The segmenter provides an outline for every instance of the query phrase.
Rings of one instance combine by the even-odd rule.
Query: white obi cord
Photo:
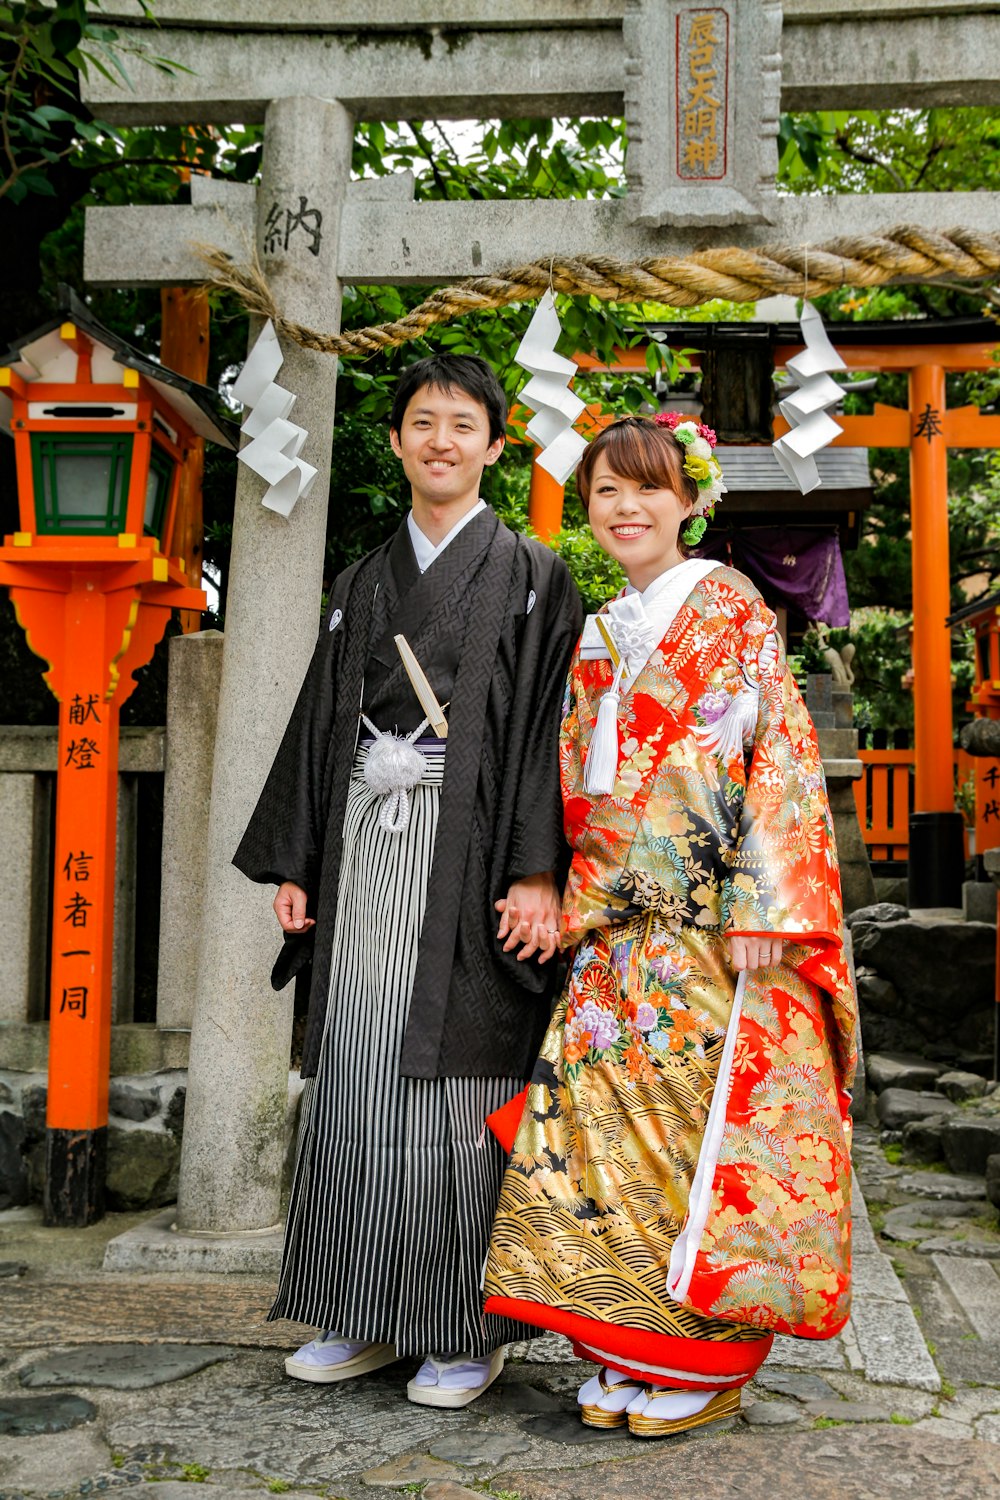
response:
[[[415,742],[430,724],[426,717],[411,734],[405,737],[379,730],[363,712],[360,717],[375,738],[366,755],[363,776],[369,788],[382,798],[379,814],[379,824],[385,832],[396,834],[404,833],[409,824],[411,812],[409,792],[423,777],[425,761]]]
[[[716,1171],[724,1134],[734,1059],[747,979],[747,970],[739,972],[723,1051],[694,1178],[689,1194],[688,1213],[672,1248],[666,1283],[667,1294],[674,1301],[683,1305],[689,1289],[711,1204]]]

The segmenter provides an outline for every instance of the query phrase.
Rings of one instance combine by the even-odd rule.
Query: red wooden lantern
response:
[[[174,608],[205,609],[205,596],[170,553],[180,476],[197,435],[234,447],[234,432],[212,413],[213,394],[154,363],[93,322],[83,304],[68,293],[62,317],[19,342],[0,364],[0,407],[16,446],[20,528],[0,546],[0,583],[6,584],[30,648],[48,663],[44,677],[60,705],[48,1080],[45,1216],[49,1224],[76,1226],[102,1217],[107,1134],[119,711],[135,686],[132,673],[149,661]]]

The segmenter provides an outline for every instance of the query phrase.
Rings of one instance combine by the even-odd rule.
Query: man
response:
[[[506,418],[504,393],[488,365],[471,357],[435,356],[408,367],[400,379],[390,419],[390,441],[411,486],[412,510],[391,540],[337,577],[313,660],[283,741],[235,862],[253,880],[280,884],[274,907],[287,941],[272,981],[278,986],[313,960],[302,1075],[310,1076],[278,1295],[270,1315],[310,1323],[325,1331],[285,1362],[293,1378],[322,1382],[346,1379],[403,1357],[428,1356],[406,1390],[418,1404],[460,1408],[485,1390],[502,1368],[504,1345],[529,1331],[481,1313],[480,1281],[505,1162],[483,1125],[485,1116],[520,1091],[546,1025],[563,856],[556,747],[565,674],[581,623],[580,601],[564,565],[550,550],[507,529],[479,496],[482,473],[502,455]],[[405,636],[442,710],[430,724],[402,660],[396,637]]]

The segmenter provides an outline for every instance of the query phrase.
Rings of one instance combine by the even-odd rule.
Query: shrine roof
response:
[[[948,616],[945,623],[949,626],[954,626],[985,612],[991,612],[996,609],[1000,609],[1000,591],[979,598],[961,607]]]
[[[0,366],[13,366],[29,382],[45,375],[45,367],[54,365],[66,347],[59,338],[59,330],[68,320],[97,345],[106,350],[113,364],[132,369],[149,381],[199,436],[231,449],[238,447],[239,429],[237,424],[219,414],[219,398],[215,391],[168,368],[136,349],[97,321],[81,298],[70,287],[60,286],[60,304],[49,321],[14,341],[8,351],[0,356]]]
[[[853,345],[897,347],[911,345],[1000,343],[1000,330],[994,319],[974,317],[958,317],[834,322],[824,318],[825,329],[834,345]],[[648,322],[641,326],[649,333],[661,333],[671,340],[682,339],[689,348],[706,348],[726,344],[757,341],[780,345],[802,343],[800,323],[790,321]]]

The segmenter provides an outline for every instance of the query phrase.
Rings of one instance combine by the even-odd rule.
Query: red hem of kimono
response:
[[[773,1334],[768,1333],[755,1340],[725,1342],[661,1334],[632,1327],[608,1324],[555,1307],[520,1299],[492,1296],[485,1303],[485,1312],[565,1335],[571,1339],[577,1356],[636,1378],[640,1383],[661,1385],[666,1388],[718,1390],[742,1386],[754,1376],[771,1350]]]

